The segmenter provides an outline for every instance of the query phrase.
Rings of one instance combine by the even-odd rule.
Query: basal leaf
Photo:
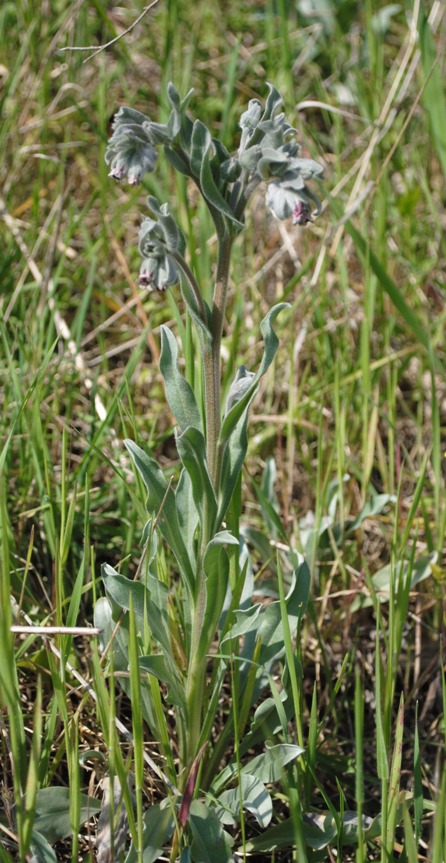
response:
[[[189,816],[189,823],[191,828],[193,839],[191,846],[191,856],[194,863],[232,863],[233,859],[231,849],[232,842],[231,837],[224,831],[216,814],[200,801],[194,800],[191,805]]]
[[[331,813],[304,813],[304,837],[306,845],[316,851],[326,847],[337,839],[338,829],[336,821]],[[250,853],[269,853],[278,848],[290,848],[295,846],[295,827],[292,819],[290,818],[270,828],[262,834],[245,844],[244,850]],[[354,812],[344,812],[344,816],[338,818],[342,823],[342,843],[354,845],[358,843],[358,815]],[[381,827],[379,818],[373,820],[367,816],[363,816],[363,829],[360,834],[366,839],[371,840],[380,836]]]
[[[57,863],[57,859],[53,849],[44,835],[40,833],[35,829],[33,829],[31,839],[31,850],[33,855],[32,859],[34,863]]]
[[[63,786],[54,786],[38,790],[36,802],[36,817],[34,823],[34,828],[38,833],[42,834],[49,843],[53,844],[71,834],[70,811],[70,789]],[[84,823],[100,810],[100,801],[80,793],[80,823]]]
[[[240,785],[223,792],[218,799],[219,806],[216,810],[216,814],[221,822],[225,824],[236,824],[240,819],[240,805],[254,816],[261,828],[265,829],[270,823],[273,810],[271,797],[264,784],[252,775],[243,773],[240,777]]]
[[[162,807],[158,804],[148,808],[144,814],[143,845],[143,852],[142,857],[143,863],[155,863],[163,852],[164,846],[173,834],[174,826],[174,821],[170,807]],[[139,863],[140,857],[132,842],[132,845],[124,863]]]
[[[267,749],[259,755],[253,758],[241,767],[241,775],[247,774],[263,783],[272,783],[277,781],[282,777],[284,767],[291,762],[294,761],[306,751],[303,748],[294,744],[278,744]],[[216,795],[230,782],[235,774],[239,772],[239,766],[235,763],[231,763],[218,775],[212,784],[212,791]]]
[[[168,701],[181,708],[185,705],[185,695],[183,686],[177,671],[174,666],[167,656],[156,654],[158,655],[142,656],[139,660],[139,665],[141,669],[153,675],[159,680],[167,685],[168,689]]]

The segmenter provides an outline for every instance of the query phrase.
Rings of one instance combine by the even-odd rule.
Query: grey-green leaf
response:
[[[183,469],[175,492],[178,520],[189,558],[194,566],[196,558],[195,549],[195,537],[199,519],[198,512],[194,502],[191,478],[186,470]]]
[[[170,806],[162,808],[157,804],[148,808],[144,814],[143,845],[143,853],[142,857],[143,863],[155,863],[163,851],[165,843],[169,840],[173,833],[174,826],[174,822]],[[139,863],[140,858],[138,853],[133,844],[132,845],[126,859],[125,863]]]
[[[180,708],[184,707],[185,701],[185,697],[184,688],[177,672],[173,664],[168,657],[161,654],[155,654],[157,655],[143,656],[139,658],[139,665],[142,670],[148,672],[167,685],[168,689],[168,696],[167,700]]]
[[[228,531],[222,531],[214,536],[208,545],[205,553],[203,566],[206,576],[206,607],[203,622],[200,649],[207,650],[210,640],[215,632],[223,610],[229,579],[229,559],[225,547],[227,545],[239,546],[239,541]]]
[[[189,823],[191,828],[193,839],[191,846],[191,855],[194,863],[232,863],[231,847],[232,843],[231,837],[224,831],[216,814],[198,800],[193,800],[189,815]]]
[[[218,799],[219,806],[215,812],[223,824],[236,824],[240,819],[240,805],[252,814],[263,830],[270,824],[273,810],[271,797],[263,783],[255,777],[247,773],[243,773],[240,777],[240,785],[223,792]]]
[[[71,834],[70,809],[70,790],[62,786],[52,786],[38,791],[36,801],[36,817],[34,823],[34,828],[38,833],[42,834],[49,843],[53,844]],[[84,823],[100,810],[100,801],[80,793],[80,823]]]
[[[280,303],[270,309],[261,324],[261,331],[264,341],[264,352],[260,366],[250,385],[243,395],[231,408],[225,417],[222,426],[220,437],[220,442],[225,444],[244,411],[251,401],[256,391],[257,385],[260,380],[271,364],[276,353],[279,341],[273,328],[273,322],[282,310],[289,307],[289,303]]]
[[[288,744],[282,743],[271,747],[252,759],[241,768],[241,774],[248,774],[263,783],[270,783],[278,781],[282,776],[284,767],[291,762],[294,761],[304,753],[306,749],[294,744]],[[231,763],[226,767],[214,781],[212,789],[216,795],[232,778],[238,771],[238,767],[236,763]]]
[[[189,426],[176,440],[177,449],[183,464],[191,479],[193,498],[202,526],[206,523],[211,534],[217,512],[217,503],[214,489],[209,474],[206,456],[206,445],[202,432],[196,428]]]
[[[160,370],[164,378],[167,401],[181,431],[184,431],[189,425],[202,431],[202,426],[200,414],[192,388],[178,370],[178,349],[176,340],[170,329],[163,325],[161,329],[161,343]]]
[[[147,507],[148,511],[156,515],[160,530],[175,556],[186,579],[188,586],[192,593],[195,581],[195,577],[179,525],[174,492],[169,486],[156,462],[147,455],[134,441],[126,440],[124,442],[146,486],[148,492]]]
[[[43,834],[39,833],[36,829],[33,828],[31,840],[32,863],[57,863],[57,859],[53,849]]]

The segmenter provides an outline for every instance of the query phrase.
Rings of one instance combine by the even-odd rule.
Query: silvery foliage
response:
[[[113,121],[113,133],[108,143],[105,159],[110,168],[110,176],[120,181],[126,177],[130,184],[138,184],[145,174],[154,170],[157,159],[157,147],[162,146],[169,161],[177,170],[194,180],[206,200],[217,227],[223,224],[235,234],[243,228],[244,211],[248,200],[255,188],[262,182],[266,184],[266,204],[280,220],[292,218],[294,224],[305,225],[321,212],[320,202],[307,185],[307,180],[323,178],[323,167],[313,160],[301,157],[295,130],[280,111],[282,100],[277,90],[269,83],[269,94],[264,105],[257,99],[252,100],[240,119],[241,139],[237,156],[232,156],[220,141],[214,138],[200,121],[192,121],[186,112],[192,91],[182,100],[173,85],[169,83],[167,92],[172,111],[166,124],[156,123],[140,112],[126,106],[120,108]],[[148,204],[156,219],[145,219],[140,230],[139,247],[143,260],[140,273],[140,284],[147,288],[163,291],[180,279],[184,240],[166,204],[160,205],[154,197],[148,197]]]

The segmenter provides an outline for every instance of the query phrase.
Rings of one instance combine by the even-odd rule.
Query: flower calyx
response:
[[[156,218],[145,218],[141,225],[139,233],[139,250],[143,259],[140,269],[139,284],[150,291],[155,290],[163,293],[169,286],[179,282],[179,270],[173,255],[183,256],[185,245],[184,237],[171,214],[167,203],[160,205],[155,197],[149,195],[148,202],[149,206]]]

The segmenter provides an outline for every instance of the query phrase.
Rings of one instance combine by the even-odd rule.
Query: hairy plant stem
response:
[[[220,354],[228,287],[232,237],[226,233],[219,241],[216,279],[214,291],[211,321],[212,340],[210,345],[204,348],[203,353],[205,388],[206,433],[207,457],[210,477],[217,495],[218,493],[220,463],[219,440],[221,425],[220,384],[221,376],[221,367]]]
[[[211,324],[212,342],[202,346],[205,388],[206,433],[206,447],[209,473],[217,498],[218,494],[221,460],[219,441],[221,422],[220,386],[221,374],[221,365],[220,354],[228,287],[232,237],[227,233],[219,237],[217,267],[212,309]],[[190,661],[186,687],[187,713],[187,736],[185,758],[185,774],[180,781],[180,788],[187,780],[187,776],[197,752],[202,725],[202,710],[206,679],[206,668],[209,645],[200,644],[206,607],[206,581],[203,563],[206,548],[213,535],[214,525],[208,523],[204,527],[200,554],[197,569],[197,580],[192,622]]]

